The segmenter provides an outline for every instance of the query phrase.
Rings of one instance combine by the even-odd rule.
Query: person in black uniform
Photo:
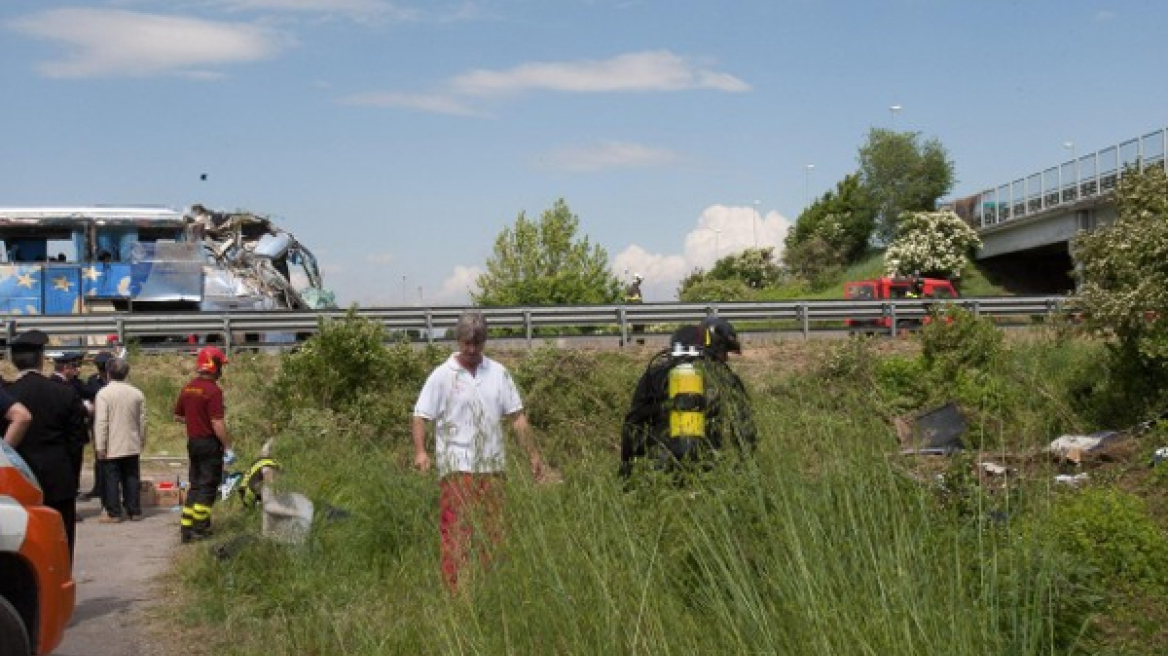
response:
[[[19,372],[17,379],[8,386],[7,392],[26,407],[32,415],[32,422],[16,449],[32,470],[42,488],[45,505],[61,514],[68,540],[71,557],[74,552],[75,536],[77,482],[73,454],[77,445],[87,438],[86,412],[81,399],[71,387],[50,380],[41,373],[45,361],[44,348],[48,341],[47,334],[38,330],[29,330],[13,339],[10,346],[12,364]]]
[[[741,346],[734,327],[725,319],[710,317],[697,326],[686,326],[676,331],[671,338],[673,346],[658,353],[653,357],[639,381],[622,426],[620,476],[628,480],[638,461],[644,460],[653,469],[670,472],[709,468],[725,446],[732,445],[744,454],[752,452],[756,441],[756,430],[746,389],[740,378],[727,365],[728,352],[741,353]],[[670,376],[676,377],[671,390]]]
[[[86,429],[80,442],[73,444],[71,454],[73,459],[78,491],[80,492],[81,471],[83,467],[85,446],[91,442],[91,422],[93,414],[95,394],[80,380],[80,370],[83,357],[81,352],[54,352],[50,354],[54,364],[54,372],[50,379],[70,387],[82,401],[86,414]]]

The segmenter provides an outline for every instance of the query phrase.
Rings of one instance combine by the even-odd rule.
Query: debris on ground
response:
[[[966,429],[965,419],[955,403],[951,402],[932,410],[922,413],[911,420],[899,419],[894,422],[902,448],[901,455],[950,455],[965,448],[960,438]]]
[[[1106,430],[1084,435],[1063,435],[1051,442],[1047,450],[1057,458],[1078,464],[1082,461],[1084,454],[1098,453],[1111,444],[1119,439],[1119,433],[1112,430]]]
[[[1087,481],[1089,477],[1088,472],[1083,472],[1073,475],[1059,475],[1055,476],[1055,482],[1065,484],[1074,487],[1079,485]]]

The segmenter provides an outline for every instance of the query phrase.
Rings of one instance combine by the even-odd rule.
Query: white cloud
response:
[[[340,102],[347,104],[405,108],[455,115],[483,114],[472,109],[469,100],[510,95],[531,91],[579,93],[655,92],[706,89],[727,92],[742,92],[750,90],[750,85],[728,74],[707,69],[697,62],[665,51],[622,54],[606,60],[526,63],[506,70],[476,70],[454,77],[433,93],[376,92],[357,94],[344,98]]]
[[[549,154],[544,159],[553,168],[571,171],[595,171],[614,168],[632,168],[653,166],[675,162],[680,158],[673,150],[655,148],[635,143],[612,141],[607,141],[599,144],[588,146],[567,147]]]
[[[478,115],[482,113],[467,105],[459,99],[448,95],[436,94],[431,95],[419,94],[395,93],[391,92],[379,93],[370,93],[356,94],[341,98],[337,102],[347,105],[381,107],[393,107],[418,110],[427,112],[452,115]]]
[[[760,218],[753,207],[714,205],[705,209],[698,218],[695,227],[685,235],[681,255],[651,253],[637,245],[630,245],[614,257],[612,267],[617,276],[628,283],[634,273],[641,273],[644,277],[642,288],[645,300],[649,302],[675,301],[681,280],[696,268],[709,270],[718,258],[755,247],[774,247],[776,258],[781,256],[784,239],[792,223],[777,212],[768,212]]]
[[[471,292],[478,292],[477,279],[484,271],[480,266],[456,266],[450,276],[443,282],[440,290],[431,298],[427,298],[427,303],[440,304],[467,305],[471,304]]]
[[[45,76],[55,78],[77,78],[177,74],[206,79],[220,75],[206,67],[256,61],[272,58],[296,42],[290,35],[273,29],[244,23],[227,23],[140,13],[111,9],[61,8],[8,22],[9,27],[28,36],[61,43],[72,50],[60,60],[39,63],[36,68]]]
[[[667,51],[622,54],[607,60],[589,60],[566,62],[540,62],[523,64],[507,70],[477,70],[455,77],[449,84],[456,92],[468,95],[483,95],[504,94],[535,90],[581,93],[599,93],[641,91],[672,91],[692,89],[711,89],[728,92],[741,92],[751,89],[746,83],[730,75],[700,68],[698,64]]]

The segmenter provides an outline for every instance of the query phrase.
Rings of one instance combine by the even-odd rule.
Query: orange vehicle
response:
[[[951,281],[943,279],[912,277],[883,277],[874,279],[846,282],[844,286],[844,297],[849,300],[895,300],[900,299],[911,300],[915,298],[930,299],[957,299],[959,295]],[[887,316],[867,319],[846,319],[845,324],[850,328],[864,330],[890,329],[892,325],[892,318]],[[897,328],[915,327],[928,322],[929,318],[898,319]]]
[[[74,611],[76,588],[73,580],[65,528],[59,513],[43,505],[42,491],[31,470],[15,450],[0,440],[0,656],[21,656],[47,654],[59,645]]]

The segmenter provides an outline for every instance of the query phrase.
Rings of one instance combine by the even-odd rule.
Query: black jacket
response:
[[[81,400],[71,386],[52,381],[34,371],[23,375],[6,387],[9,394],[25,405],[32,415],[32,422],[17,450],[35,474],[48,502],[66,501],[75,498],[77,493],[77,480],[71,452],[89,440],[86,425],[87,413]]]

